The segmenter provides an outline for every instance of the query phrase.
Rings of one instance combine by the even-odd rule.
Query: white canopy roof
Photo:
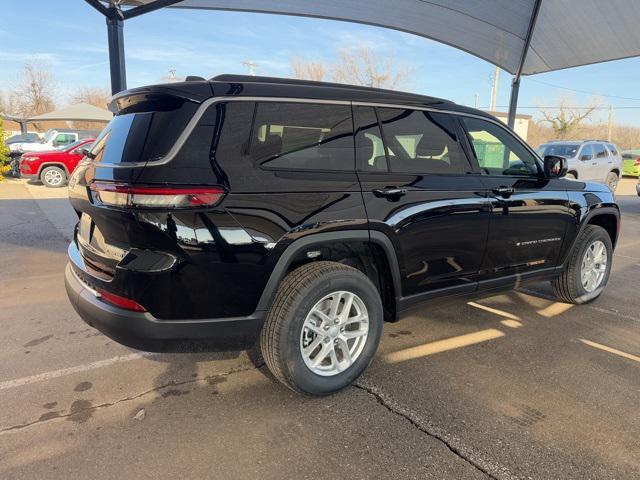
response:
[[[85,103],[79,103],[65,108],[43,114],[25,119],[29,122],[42,121],[83,121],[106,122],[111,121],[113,115],[110,111]]]
[[[516,75],[524,58],[520,74],[527,75],[640,55],[640,0],[183,0],[174,4],[171,8],[191,8],[255,12],[294,15],[340,20],[379,26],[407,32],[435,40],[453,46],[490,62]],[[122,0],[119,5],[137,6],[153,3],[155,0]],[[539,1],[539,12],[528,44],[527,37]],[[117,0],[102,0],[113,4]]]

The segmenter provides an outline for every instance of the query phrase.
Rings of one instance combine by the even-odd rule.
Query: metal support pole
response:
[[[124,40],[123,33],[124,21],[120,11],[113,7],[109,9],[109,14],[106,19],[108,38],[108,43],[111,85],[111,90],[114,95],[126,89],[126,75],[124,51]]]
[[[509,105],[508,118],[508,126],[512,129],[514,128],[515,124],[516,115],[518,99],[520,83],[520,78],[514,75],[512,83]]]

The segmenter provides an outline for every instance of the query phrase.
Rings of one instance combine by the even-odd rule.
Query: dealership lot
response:
[[[616,193],[623,212],[622,233],[615,255],[611,280],[603,296],[593,304],[578,307],[555,302],[547,284],[529,285],[512,293],[422,308],[394,324],[386,324],[377,358],[356,385],[335,396],[318,399],[299,397],[273,381],[254,353],[143,354],[116,344],[83,323],[68,304],[62,283],[67,247],[75,219],[63,189],[49,189],[13,179],[0,185],[0,326],[0,478],[257,478],[477,478],[638,478],[640,474],[640,414],[640,301],[636,290],[640,282],[640,201],[635,192],[635,180],[623,179]]]

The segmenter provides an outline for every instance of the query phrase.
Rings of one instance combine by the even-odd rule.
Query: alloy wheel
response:
[[[49,185],[56,186],[61,184],[63,180],[63,176],[61,172],[57,170],[51,170],[46,171],[44,177],[45,182]]]
[[[581,283],[584,289],[590,294],[601,285],[607,269],[607,251],[604,243],[600,240],[596,240],[588,246],[584,254],[581,266]]]
[[[306,366],[313,372],[322,376],[331,376],[336,375],[346,370],[355,362],[362,352],[366,343],[369,332],[369,319],[367,309],[361,298],[352,292],[344,291],[337,291],[327,295],[317,302],[309,312],[302,327],[300,342],[300,350]]]

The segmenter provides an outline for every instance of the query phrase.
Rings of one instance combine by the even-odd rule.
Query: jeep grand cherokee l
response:
[[[564,179],[566,159],[552,155],[542,159],[491,115],[443,100],[405,93],[306,81],[224,75],[213,79],[131,89],[114,96],[110,108],[116,114],[69,180],[70,200],[79,217],[65,275],[68,297],[83,320],[126,345],[147,349],[181,348],[182,342],[207,341],[217,348],[248,347],[257,342],[268,366],[278,379],[296,391],[320,396],[343,388],[361,374],[375,354],[384,321],[396,321],[404,311],[433,299],[509,289],[531,280],[551,280],[560,301],[586,303],[599,296],[607,283],[619,228],[620,214],[610,189],[601,184]]]

